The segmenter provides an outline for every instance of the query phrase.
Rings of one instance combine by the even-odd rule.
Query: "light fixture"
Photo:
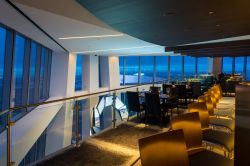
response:
[[[214,14],[214,12],[212,11],[210,11],[209,14],[210,15]]]
[[[79,36],[71,37],[67,37],[57,38],[61,40],[66,40],[79,39],[83,39],[98,38],[102,38],[115,37],[119,37],[125,35],[123,34],[116,34],[112,35],[102,35],[88,36]]]
[[[145,46],[131,47],[125,48],[111,49],[98,50],[88,51],[76,52],[72,52],[76,54],[83,53],[94,53],[99,52],[114,51],[124,50],[133,49],[147,48],[152,47],[160,47],[157,45],[147,45],[149,46]]]
[[[216,24],[216,27],[220,27],[221,25],[220,24]]]

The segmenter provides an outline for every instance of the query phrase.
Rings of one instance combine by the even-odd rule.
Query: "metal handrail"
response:
[[[87,94],[76,96],[69,97],[61,99],[52,100],[50,101],[46,101],[38,103],[25,105],[26,106],[21,106],[10,108],[6,110],[0,112],[0,116],[9,112],[13,112],[12,111],[25,109],[31,107],[36,107],[42,105],[49,104],[53,103],[60,102],[68,100],[78,99],[79,98],[88,97],[100,94],[109,92],[113,92],[121,90],[133,88],[148,85],[152,85],[165,82],[168,80],[163,80],[161,81],[160,81],[149,83],[135,84],[137,85],[128,86],[120,88],[116,88],[114,89],[102,91],[93,93]]]

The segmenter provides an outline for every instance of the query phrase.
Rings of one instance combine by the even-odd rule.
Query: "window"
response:
[[[44,83],[45,71],[46,66],[45,59],[47,52],[48,51],[44,49],[46,48],[42,48],[41,60],[40,73],[40,86],[39,84],[40,93],[39,91],[40,96],[40,100],[44,99],[43,98]]]
[[[13,85],[14,97],[13,95],[14,101],[14,105],[12,106],[21,106],[22,104],[22,88],[23,72],[23,68],[25,48],[25,39],[19,35],[16,35],[15,44],[14,62],[13,71],[14,76],[13,79]]]
[[[35,101],[34,102],[35,88],[35,79],[36,65],[37,49],[37,44],[33,42],[32,41],[31,47],[31,51],[30,64],[30,68],[29,73],[30,71],[29,78],[29,97],[28,102],[29,104],[33,104]]]
[[[232,74],[233,70],[233,58],[231,57],[223,57],[222,72],[228,74]]]
[[[249,81],[250,81],[250,56],[248,56],[247,59],[246,74],[246,80]]]
[[[168,56],[156,56],[156,81],[158,81],[167,80],[168,78]]]
[[[128,85],[134,84],[138,84],[139,67],[139,57],[131,56],[127,56],[126,59],[125,77],[125,84]]]
[[[171,56],[170,59],[170,79],[173,80],[182,80],[182,56]]]
[[[119,64],[120,78],[120,85],[124,85],[124,64],[125,60],[124,62],[125,57],[121,56],[119,58]]]
[[[208,67],[213,67],[211,65],[213,64],[209,64],[209,62],[210,58],[205,57],[201,57],[199,59],[198,57],[198,62],[197,66],[198,64],[197,69],[198,70],[197,73],[200,74],[207,74],[211,72]]]
[[[243,76],[244,74],[244,57],[235,57],[235,69],[234,73],[237,74],[239,74]]]
[[[76,62],[76,69],[75,84],[75,91],[79,91],[83,89],[82,86],[82,61],[83,63],[82,58],[83,60],[82,55],[77,55]]]
[[[2,98],[3,94],[3,84],[4,68],[4,62],[5,48],[6,32],[6,30],[0,27],[0,110],[2,110],[2,100],[3,96]]]
[[[144,56],[140,57],[140,66],[141,70],[140,75],[140,82],[143,83],[149,83],[153,82],[154,78],[154,57],[152,56]]]
[[[194,78],[196,74],[196,58],[194,57],[189,56],[185,56],[184,59],[184,78]]]

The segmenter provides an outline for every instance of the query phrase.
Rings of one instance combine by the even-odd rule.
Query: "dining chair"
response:
[[[224,151],[225,158],[226,157],[231,157],[234,149],[234,134],[230,133],[228,133],[216,130],[212,130],[209,126],[209,114],[205,102],[197,102],[190,104],[188,107],[188,112],[198,112],[199,114],[201,125],[203,136],[203,140],[220,146]]]
[[[163,122],[164,117],[165,113],[161,104],[160,103],[160,99],[159,94],[153,93],[145,93],[145,112],[146,120],[147,122],[151,121],[151,122],[156,120],[156,122],[160,122],[161,125]]]
[[[172,118],[171,123],[171,129],[175,130],[180,129],[182,129],[184,133],[184,137],[186,142],[187,150],[189,156],[190,164],[192,166],[210,166],[214,165],[219,166],[231,166],[233,165],[233,161],[216,153],[206,150],[202,145],[202,132],[200,120],[198,112],[192,112],[194,113],[189,113],[180,115]]]
[[[189,164],[188,155],[186,151],[186,146],[183,131],[181,130],[172,130],[174,131],[170,131],[157,134],[147,137],[139,139],[139,147],[141,163],[142,166],[154,166],[152,165],[159,166],[189,166]]]
[[[167,94],[167,92],[171,92],[170,91],[173,86],[172,84],[162,84],[162,86],[163,94]]]
[[[225,118],[220,118],[219,116],[215,115],[214,106],[212,102],[211,97],[207,96],[208,95],[203,95],[198,98],[198,102],[206,102],[207,109],[209,114],[209,123],[214,126],[217,126],[222,127],[227,129],[231,132],[233,132],[235,128],[235,125],[234,120]]]
[[[139,93],[137,92],[127,91],[126,94],[127,95],[128,109],[129,113],[131,112],[135,112],[137,113],[137,117],[141,120],[142,120],[142,112],[145,110],[143,105],[140,104],[139,95]]]

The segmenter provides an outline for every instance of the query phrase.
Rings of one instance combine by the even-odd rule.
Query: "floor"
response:
[[[138,139],[154,134],[164,131],[168,130],[168,126],[161,127],[154,125],[146,125],[133,120],[124,123],[113,129],[107,130],[100,133],[83,142],[79,148],[75,147],[65,151],[63,153],[53,157],[36,165],[43,166],[84,166],[88,166],[103,165],[101,166],[110,165],[120,165],[124,166],[129,165],[133,165],[137,166],[141,165],[139,159],[138,143]],[[218,107],[219,108],[231,107],[233,110],[235,101],[234,98],[229,97],[222,99]],[[215,147],[215,152],[223,154],[221,150]]]

